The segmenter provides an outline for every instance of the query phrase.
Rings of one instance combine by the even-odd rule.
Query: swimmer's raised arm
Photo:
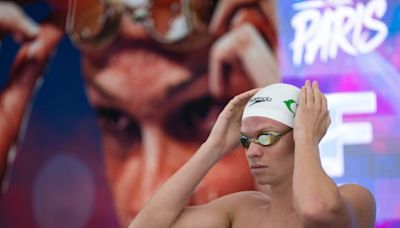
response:
[[[325,95],[320,92],[318,84],[315,80],[312,85],[308,80],[301,90],[299,100],[299,106],[297,110],[294,125],[294,134],[295,148],[293,182],[293,199],[295,208],[297,213],[301,219],[304,227],[374,227],[375,213],[375,203],[373,197],[367,190],[360,186],[356,185],[345,185],[338,188],[334,181],[326,174],[321,165],[318,147],[319,142],[325,134],[330,123],[329,112],[327,108],[327,101]]]
[[[200,206],[191,208],[189,213],[181,213],[184,211],[189,199],[196,187],[211,168],[216,163],[227,153],[239,144],[241,119],[243,109],[248,100],[258,90],[252,90],[237,96],[231,100],[220,114],[208,138],[190,160],[177,171],[159,190],[150,200],[131,223],[129,228],[140,227],[171,227],[183,216],[197,214],[197,222],[201,222],[202,227],[211,227],[222,226],[228,222],[225,211],[219,209],[220,205],[217,203],[211,203],[204,206]],[[192,224],[196,222],[194,219]]]

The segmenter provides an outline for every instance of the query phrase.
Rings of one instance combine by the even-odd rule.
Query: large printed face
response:
[[[107,177],[111,188],[121,225],[126,226],[161,185],[180,167],[191,157],[208,135],[218,114],[231,97],[254,86],[238,65],[230,68],[230,86],[225,99],[217,99],[211,96],[208,84],[209,76],[208,69],[209,53],[213,43],[189,53],[178,53],[162,48],[151,39],[143,28],[127,17],[123,17],[118,35],[115,41],[104,50],[87,50],[83,52],[83,68],[89,101],[97,113],[98,122],[101,130]],[[190,204],[202,204],[228,193],[255,188],[254,179],[250,173],[242,148],[238,149],[216,164],[197,188],[190,200]]]

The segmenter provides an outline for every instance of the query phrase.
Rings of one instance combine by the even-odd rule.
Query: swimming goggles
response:
[[[68,9],[66,21],[66,30],[74,42],[78,44],[93,43],[97,43],[112,39],[117,33],[121,18],[123,14],[131,15],[132,20],[136,23],[141,24],[148,34],[150,38],[165,47],[176,50],[180,50],[193,49],[206,43],[211,41],[211,36],[208,30],[208,26],[211,20],[212,15],[218,0],[183,0],[175,1],[171,0],[167,1],[163,0],[92,0],[88,1],[68,0]]]
[[[257,138],[253,139],[250,138],[245,135],[242,134],[240,140],[242,146],[246,149],[248,149],[250,145],[251,141],[252,142],[259,144],[263,146],[268,146],[272,145],[278,141],[281,137],[293,129],[291,128],[282,133],[274,131],[265,131],[258,135]]]

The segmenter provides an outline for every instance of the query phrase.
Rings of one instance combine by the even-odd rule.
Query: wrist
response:
[[[210,143],[209,144],[206,140],[200,147],[199,152],[207,157],[207,160],[213,162],[213,164],[217,163],[223,156],[223,151],[217,147]]]
[[[306,133],[308,132],[295,132],[293,137],[296,144],[305,144],[314,146],[318,146],[319,142],[319,140],[316,140],[314,136],[311,134]]]
[[[314,148],[318,148],[319,142],[311,137],[303,136],[299,136],[301,137],[295,137],[294,139],[295,147],[300,148],[307,148],[311,149]]]

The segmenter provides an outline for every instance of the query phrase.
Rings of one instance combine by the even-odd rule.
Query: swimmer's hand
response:
[[[248,101],[259,89],[254,89],[243,93],[236,96],[230,101],[219,115],[209,136],[205,143],[207,145],[218,153],[219,153],[221,158],[227,153],[231,151],[238,146],[240,137],[240,131],[242,115],[245,106]]]

